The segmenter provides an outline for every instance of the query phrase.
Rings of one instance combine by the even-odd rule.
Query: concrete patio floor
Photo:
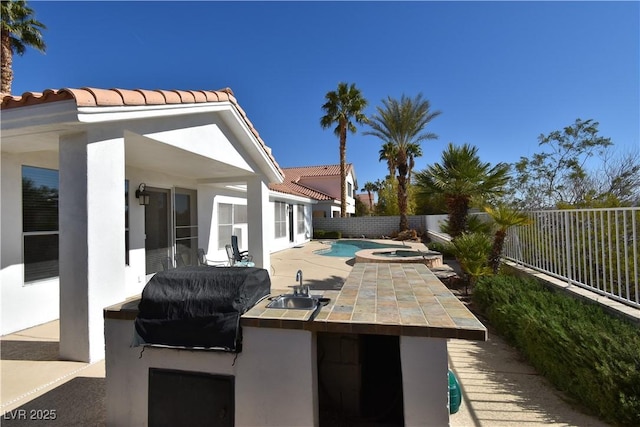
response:
[[[101,426],[105,424],[105,378],[104,360],[93,364],[58,360],[58,321],[46,324],[1,337],[0,348],[0,395],[1,409],[0,425],[5,426],[32,425],[63,426]],[[490,331],[488,342],[449,340],[448,347],[451,367],[459,379],[463,393],[463,402],[459,412],[450,416],[450,426],[607,426],[601,422],[574,409],[566,399],[522,360],[518,353]],[[340,286],[351,270],[352,261],[342,258],[315,255],[313,251],[327,247],[317,240],[301,246],[272,254],[271,259],[272,294],[287,290],[295,284],[295,272],[300,269],[304,274],[304,280],[312,289],[328,289]],[[424,245],[413,243],[413,247],[425,250]],[[46,415],[55,416],[55,420],[42,420]]]

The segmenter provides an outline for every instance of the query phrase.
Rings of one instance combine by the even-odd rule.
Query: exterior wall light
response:
[[[149,205],[150,201],[150,197],[149,193],[145,191],[146,187],[146,183],[141,183],[135,193],[135,197],[139,199],[139,204],[144,206]]]

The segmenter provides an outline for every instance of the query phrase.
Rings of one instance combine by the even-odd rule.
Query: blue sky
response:
[[[70,2],[30,1],[38,19],[48,26],[44,34],[48,47],[46,56],[32,50],[14,60],[13,94],[71,87],[170,89],[218,89],[230,86],[239,102],[282,167],[339,163],[338,139],[319,125],[325,94],[342,81],[356,84],[370,104],[365,113],[372,114],[383,98],[422,94],[441,115],[428,126],[440,139],[423,143],[424,156],[416,160],[417,171],[437,161],[448,143],[476,145],[483,161],[511,163],[540,151],[537,137],[572,124],[576,118],[599,120],[601,136],[611,137],[619,153],[640,148],[640,2],[170,2]],[[362,136],[363,127],[347,139],[347,159],[355,165],[359,185],[385,177],[386,165],[378,160],[381,143],[373,136]]]

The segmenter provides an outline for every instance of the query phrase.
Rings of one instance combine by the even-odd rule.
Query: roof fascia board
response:
[[[204,184],[213,184],[236,185],[247,185],[247,181],[253,176],[251,175],[238,175],[236,176],[232,176],[221,178],[211,178],[199,179],[197,183]]]
[[[17,108],[7,109],[2,111],[1,129],[4,131],[20,129],[33,128],[39,126],[55,125],[63,123],[78,123],[78,113],[75,100],[66,100],[64,101],[52,102]]]
[[[265,149],[250,129],[242,116],[241,116],[236,108],[231,108],[230,111],[235,117],[235,121],[231,121],[238,125],[251,143],[251,147],[245,147],[250,152],[257,152],[260,156],[260,161],[264,164],[268,165],[268,168],[265,172],[270,183],[280,183],[284,182],[284,177],[273,162],[266,152]]]
[[[316,204],[319,202],[314,199],[305,197],[293,195],[288,193],[284,193],[273,190],[270,190],[269,193],[270,201],[283,200],[294,201],[306,203],[311,204]]]
[[[329,205],[331,206],[340,207],[341,205],[340,201],[336,199],[331,199],[333,200],[323,200],[316,202],[319,204]]]
[[[116,121],[161,117],[185,115],[216,112],[234,109],[232,103],[227,101],[211,103],[203,104],[199,103],[189,104],[174,104],[148,105],[140,106],[78,107],[78,120],[85,123],[92,123]]]

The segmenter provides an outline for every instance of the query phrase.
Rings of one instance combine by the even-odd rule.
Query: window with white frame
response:
[[[287,233],[287,224],[286,203],[280,202],[275,202],[274,206],[275,206],[274,218],[275,218],[274,228],[275,232],[275,238],[286,237]]]
[[[59,207],[58,203],[59,185],[59,170],[22,165],[22,204],[23,226],[23,247],[24,281],[30,282],[59,276]],[[125,264],[129,266],[129,181],[125,179]]]
[[[233,214],[234,225],[235,224],[247,224],[248,220],[247,211],[247,206],[245,205],[234,205]]]
[[[59,276],[59,223],[58,218],[59,172],[55,170],[28,166],[22,166],[22,205],[24,281],[28,282],[55,277]]]
[[[297,205],[297,216],[296,220],[297,224],[297,234],[301,234],[305,233],[305,212],[304,205]]]
[[[352,184],[349,182],[347,182],[347,196],[349,197],[353,197],[352,188]]]
[[[218,249],[224,249],[226,245],[231,243],[231,237],[235,226],[243,224],[247,224],[247,206],[243,205],[223,203],[218,203]]]

